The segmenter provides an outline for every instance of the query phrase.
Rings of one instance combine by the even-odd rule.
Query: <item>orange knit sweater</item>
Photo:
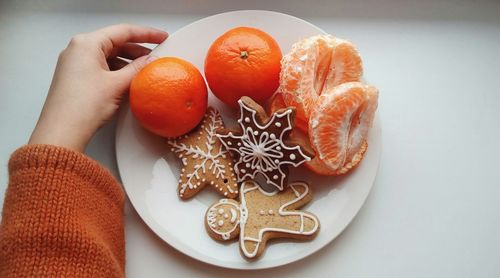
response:
[[[59,147],[42,145],[20,147],[12,156],[9,162],[9,183],[6,193],[0,229],[0,277],[123,277],[125,257],[123,219],[122,215],[124,200],[124,195],[120,186],[110,173],[94,161],[80,153]]]

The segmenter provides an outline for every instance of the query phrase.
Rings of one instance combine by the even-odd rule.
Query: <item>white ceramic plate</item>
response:
[[[177,183],[180,171],[180,164],[166,145],[165,140],[146,131],[135,121],[128,107],[124,106],[120,114],[116,135],[116,150],[118,166],[124,187],[133,205],[146,224],[163,240],[181,252],[198,260],[222,267],[240,269],[260,269],[274,267],[294,262],[312,254],[329,243],[341,233],[358,212],[370,191],[376,175],[381,149],[381,130],[377,116],[369,137],[369,147],[364,160],[357,169],[345,176],[333,178],[317,176],[302,168],[292,171],[289,181],[304,180],[311,182],[315,198],[305,209],[317,215],[321,223],[320,234],[311,242],[291,242],[281,241],[275,244],[270,244],[261,259],[250,262],[241,257],[237,241],[226,244],[222,244],[211,239],[206,232],[204,226],[204,217],[207,207],[220,197],[208,187],[190,201],[181,201],[177,196]],[[229,29],[239,26],[251,26],[264,30],[276,39],[284,54],[289,51],[293,43],[305,37],[324,32],[317,27],[303,20],[284,14],[266,11],[235,11],[208,17],[190,24],[171,35],[168,40],[156,48],[152,54],[159,56],[176,56],[189,61],[199,68],[202,73],[205,55],[211,43],[219,36]],[[232,111],[216,99],[209,93],[209,104],[220,110],[227,125],[235,125],[235,117]]]

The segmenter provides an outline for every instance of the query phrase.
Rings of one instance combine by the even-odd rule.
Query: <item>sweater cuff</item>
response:
[[[20,172],[43,168],[49,170],[53,170],[59,172],[70,172],[74,173],[82,179],[92,184],[103,192],[111,202],[122,208],[124,201],[124,193],[122,188],[110,172],[93,159],[79,152],[68,149],[63,147],[50,145],[25,145],[14,152],[11,156],[8,167],[10,175]]]

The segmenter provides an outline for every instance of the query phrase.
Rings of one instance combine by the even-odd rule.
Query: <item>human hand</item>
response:
[[[71,40],[66,49],[61,52],[45,104],[28,144],[48,144],[60,146],[83,152],[90,139],[100,127],[110,119],[117,110],[125,93],[128,89],[131,81],[137,72],[149,62],[155,60],[149,54],[151,50],[136,43],[160,43],[168,37],[167,33],[156,29],[123,24],[108,27],[89,33],[76,35]],[[133,60],[130,64],[122,58]]]

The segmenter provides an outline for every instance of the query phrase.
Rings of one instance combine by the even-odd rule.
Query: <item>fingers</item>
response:
[[[133,60],[142,56],[148,55],[151,51],[152,50],[148,48],[134,43],[127,43],[120,47],[117,51],[116,56],[131,60]]]
[[[128,88],[133,77],[145,66],[157,58],[153,56],[148,55],[144,56],[138,58],[126,65],[120,69],[110,73],[115,75],[115,80],[120,88],[121,86],[122,91],[126,91]]]
[[[149,27],[145,27],[127,24],[121,24],[117,25],[109,26],[91,33],[91,35],[101,39],[101,47],[106,56],[110,54],[114,48],[118,48],[127,43],[149,43],[158,44],[162,42],[167,38],[168,34],[163,31]]]
[[[117,49],[113,49],[107,60],[108,66],[111,71],[118,70],[129,64],[129,62],[123,59],[134,60],[143,56],[149,55],[152,50],[148,48],[134,43],[126,43],[121,47]]]

